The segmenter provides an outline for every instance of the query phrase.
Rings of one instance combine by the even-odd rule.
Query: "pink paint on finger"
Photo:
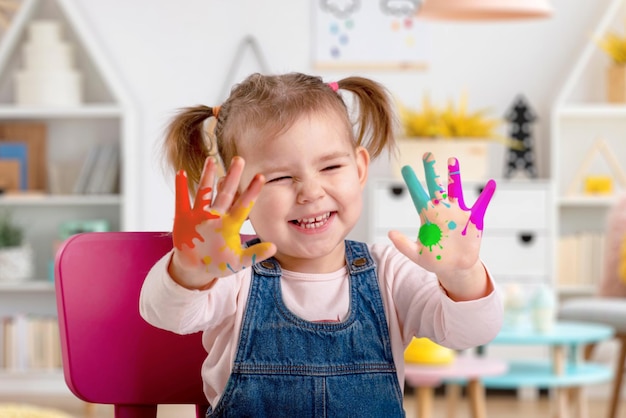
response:
[[[448,194],[449,198],[456,199],[460,208],[466,211],[470,208],[465,204],[460,173],[460,168],[458,160],[455,158],[450,158],[448,161]]]
[[[488,206],[495,191],[496,187],[496,182],[493,180],[489,180],[473,206],[472,206],[469,220],[461,234],[465,235],[466,234],[469,223],[473,223],[476,227],[478,231],[483,231],[484,227],[484,217]]]

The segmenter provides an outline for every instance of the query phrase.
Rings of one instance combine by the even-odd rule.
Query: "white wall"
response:
[[[136,102],[139,111],[141,160],[134,163],[141,172],[141,224],[135,229],[150,230],[169,230],[173,214],[173,180],[162,171],[160,145],[164,128],[176,108],[201,103],[216,106],[237,44],[245,35],[252,34],[257,38],[273,72],[301,71],[313,72],[310,61],[310,1],[278,0],[117,0],[99,1],[77,0],[78,5]],[[431,23],[432,56],[428,70],[417,72],[362,72],[358,73],[382,82],[405,104],[418,107],[425,92],[438,104],[450,98],[457,99],[462,91],[467,91],[471,108],[490,108],[495,116],[502,116],[518,93],[524,93],[540,117],[534,128],[541,177],[549,176],[548,136],[550,107],[569,70],[610,0],[552,0],[555,14],[551,19],[501,23]],[[250,72],[260,70],[247,60],[241,73],[234,76],[236,81]],[[373,176],[385,175],[387,165],[378,163],[373,170]],[[340,73],[319,73],[330,81],[348,75]],[[362,231],[357,230],[354,237],[363,238]]]

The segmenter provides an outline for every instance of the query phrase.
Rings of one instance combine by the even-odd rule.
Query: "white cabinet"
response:
[[[23,0],[8,30],[3,35],[0,45],[0,127],[4,124],[37,124],[45,126],[45,182],[35,190],[0,195],[0,209],[9,209],[16,221],[25,226],[25,237],[34,249],[34,280],[18,283],[0,283],[0,320],[12,320],[21,315],[29,317],[41,315],[56,317],[56,306],[51,271],[60,225],[69,221],[106,220],[112,230],[132,230],[137,228],[138,217],[136,169],[129,163],[137,157],[136,118],[133,103],[80,14],[80,2],[76,0]],[[29,39],[29,28],[32,21],[60,21],[63,36],[73,47],[76,68],[81,74],[82,97],[79,103],[56,105],[45,103],[27,105],[16,102],[15,75],[25,66],[24,45]],[[119,150],[118,183],[110,192],[101,192],[94,194],[76,193],[73,186],[89,153],[98,144],[116,144]],[[14,391],[67,392],[60,369],[41,371],[19,366],[14,372],[0,366],[0,392]]]
[[[550,217],[552,205],[550,183],[545,181],[509,182],[501,180],[497,182],[497,187],[485,217],[485,228],[482,242],[481,257],[498,283],[515,282],[531,285],[542,283],[550,284],[552,263],[550,252],[552,237],[552,228]],[[416,240],[419,231],[420,221],[406,186],[400,180],[373,180],[368,191],[370,212],[369,242],[390,242],[387,236],[388,231],[397,230]],[[472,205],[485,183],[465,182],[463,186],[465,200],[468,205]]]
[[[592,294],[597,288],[601,273],[607,210],[614,203],[616,194],[625,190],[624,173],[626,169],[626,104],[609,104],[606,98],[606,71],[610,61],[593,40],[602,38],[608,31],[614,31],[623,35],[623,23],[626,16],[626,0],[613,0],[592,35],[586,36],[587,42],[573,66],[553,106],[551,118],[551,165],[555,200],[554,213],[556,237],[554,241],[555,262],[553,275],[562,295],[579,294]],[[585,188],[585,181],[598,176],[611,179],[613,193],[592,193],[589,188]]]

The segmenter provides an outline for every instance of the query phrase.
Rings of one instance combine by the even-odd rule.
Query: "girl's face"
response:
[[[358,221],[362,207],[362,191],[366,184],[369,161],[369,154],[363,147],[354,149],[351,136],[344,123],[334,112],[303,115],[288,130],[276,137],[261,141],[251,141],[240,144],[240,154],[246,162],[241,184],[246,186],[257,173],[262,173],[266,178],[266,183],[249,215],[250,222],[261,239],[277,246],[276,258],[286,270],[316,273],[333,272],[345,265],[344,239]]]

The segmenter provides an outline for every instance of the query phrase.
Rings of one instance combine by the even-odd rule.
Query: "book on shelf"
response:
[[[28,189],[28,170],[29,172],[28,163],[28,155],[26,143],[18,141],[4,141],[0,143],[0,160],[9,161],[17,161],[19,164],[19,189],[24,190]]]
[[[23,314],[14,314],[16,315],[1,318],[0,340],[2,344],[0,348],[0,367],[5,370],[12,371],[45,370],[59,369],[62,365],[61,361],[60,338],[57,319],[53,317],[43,316],[35,316]]]
[[[45,123],[39,122],[2,122],[0,125],[0,143],[13,142],[19,142],[25,144],[27,151],[27,159],[28,163],[27,174],[27,189],[31,191],[44,191],[48,189],[47,148],[47,128]]]
[[[578,233],[565,235],[559,238],[558,247],[558,283],[562,286],[597,286],[600,282],[603,272],[603,263],[605,247],[605,238],[604,233],[598,232],[580,232]]]
[[[20,163],[18,160],[8,159],[4,160],[0,158],[0,191],[4,193],[5,192],[19,190],[20,188]]]
[[[86,193],[87,188],[89,181],[90,176],[98,156],[100,149],[100,145],[96,145],[91,147],[76,179],[73,190],[74,194],[82,194]]]
[[[110,143],[108,144],[99,144],[95,145],[91,148],[76,180],[73,192],[76,194],[109,194],[117,192],[118,188],[119,170],[120,166],[119,145]]]

